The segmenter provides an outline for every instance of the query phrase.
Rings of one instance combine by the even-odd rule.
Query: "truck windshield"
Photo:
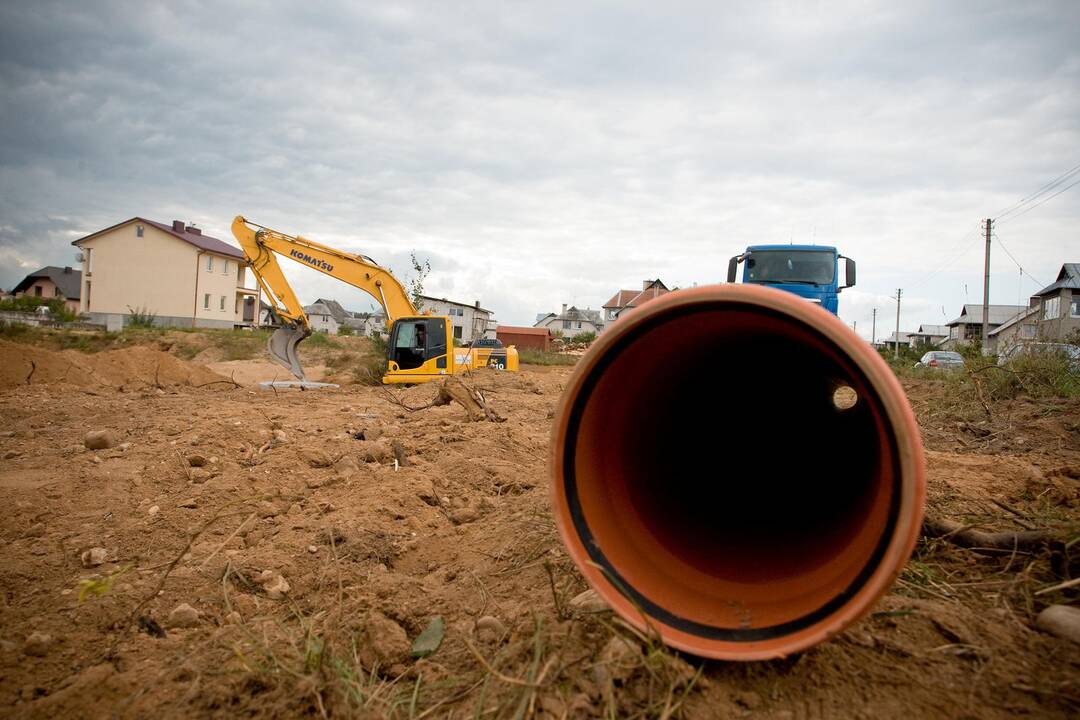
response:
[[[831,285],[834,279],[836,260],[832,252],[820,251],[786,250],[754,250],[746,260],[746,268],[745,281],[760,283],[802,283],[820,285]]]

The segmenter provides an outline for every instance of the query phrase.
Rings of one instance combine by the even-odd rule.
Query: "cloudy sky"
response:
[[[484,304],[504,323],[525,324],[565,303],[598,308],[618,289],[658,276],[671,287],[722,281],[728,258],[754,242],[833,244],[859,263],[858,285],[841,296],[841,316],[869,338],[872,309],[878,308],[878,337],[895,323],[895,290],[904,287],[903,327],[945,322],[982,297],[981,218],[994,217],[1080,162],[1080,2],[1021,2],[800,2],[371,3],[363,2],[62,2],[5,0],[0,10],[0,288],[45,264],[72,264],[71,240],[135,215],[166,222],[183,218],[226,240],[233,215],[369,255],[403,275],[411,250],[431,262],[427,293]],[[991,302],[1014,304],[1052,280],[1063,261],[1080,262],[1079,187],[1001,220],[993,257]],[[296,268],[292,277],[303,300],[334,296],[355,310],[369,307],[368,297],[311,270]]]

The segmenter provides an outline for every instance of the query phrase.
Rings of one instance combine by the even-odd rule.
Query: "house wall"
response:
[[[559,332],[568,338],[579,333],[590,332],[599,334],[600,330],[596,324],[591,321],[586,319],[574,320],[567,320],[557,317],[547,317],[534,326],[537,327],[547,327],[552,333]],[[569,323],[570,327],[565,327],[565,323]]]
[[[161,325],[191,325],[194,316],[196,326],[231,327],[242,320],[242,304],[237,304],[237,287],[243,285],[244,271],[236,258],[206,252],[150,225],[143,225],[143,237],[136,236],[138,223],[132,222],[80,243],[84,256],[80,311],[87,313],[98,322],[109,322],[107,316],[128,316],[131,309],[143,309],[155,314]],[[213,266],[208,268],[208,259],[213,257]]]
[[[1080,331],[1080,305],[1073,305],[1074,298],[1080,301],[1080,294],[1068,289],[1062,289],[1057,296],[1057,311],[1054,317],[1047,318],[1046,313],[1048,305],[1052,298],[1048,297],[1042,298],[1038,314],[1038,334],[1040,340],[1051,341],[1064,341],[1074,332]]]
[[[332,315],[312,314],[308,314],[309,322],[313,330],[325,332],[332,335],[338,334],[339,329],[339,325]]]
[[[480,310],[471,305],[466,305],[443,300],[438,300],[425,298],[423,304],[422,311],[437,315],[444,315],[449,316],[455,329],[454,336],[464,344],[483,337],[488,326],[490,318],[490,312]],[[451,314],[450,310],[454,308],[455,314]],[[460,338],[457,331],[460,327]],[[461,315],[456,314],[460,309]]]
[[[29,296],[32,297],[40,297],[45,300],[63,296],[59,292],[58,286],[50,279],[46,278],[40,278],[35,280],[34,284],[30,286],[25,290],[15,294],[15,297]],[[65,297],[65,304],[68,309],[76,313],[80,312],[80,301],[77,299],[69,299]],[[40,295],[35,289],[41,288]]]
[[[990,336],[990,343],[989,352],[996,354],[1001,354],[1017,344],[1035,340],[1037,335],[1037,325],[1035,316],[1008,327],[997,333]]]

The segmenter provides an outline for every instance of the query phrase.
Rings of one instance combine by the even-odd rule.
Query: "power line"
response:
[[[1046,183],[1034,192],[1026,196],[1007,208],[998,212],[993,219],[996,222],[1020,210],[1024,205],[1032,202],[1047,192],[1073,177],[1080,169],[1080,163]],[[1021,214],[1028,211],[1024,210]]]
[[[1044,198],[1039,202],[1029,206],[1008,218],[1005,222],[1013,220],[1027,213],[1079,184],[1080,184],[1080,178],[1051,195]]]
[[[1023,269],[1023,266],[1007,248],[1000,239],[1000,234],[995,231],[994,238],[997,240],[999,245],[1006,254],[1014,263],[1018,268],[1022,274],[1026,275],[1030,279],[1041,287],[1045,287],[1048,283],[1042,282]]]

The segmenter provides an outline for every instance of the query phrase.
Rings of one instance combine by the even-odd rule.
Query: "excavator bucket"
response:
[[[297,351],[297,345],[310,335],[310,331],[285,324],[273,333],[268,341],[267,349],[274,360],[287,369],[296,377],[303,382],[306,378]]]

